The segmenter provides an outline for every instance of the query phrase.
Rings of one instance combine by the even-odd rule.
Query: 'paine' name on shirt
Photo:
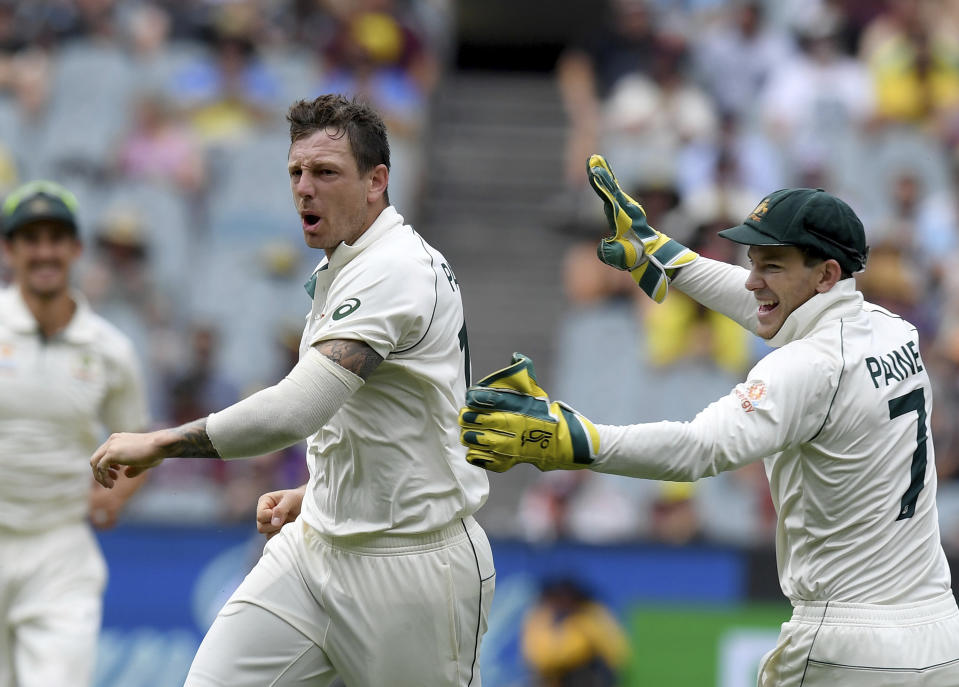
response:
[[[919,354],[914,341],[910,341],[898,348],[877,357],[866,357],[865,362],[875,388],[879,389],[881,381],[885,387],[892,381],[901,382],[907,377],[923,370]]]

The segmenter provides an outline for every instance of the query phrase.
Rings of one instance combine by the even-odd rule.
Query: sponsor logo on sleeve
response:
[[[751,380],[737,386],[734,390],[734,393],[740,401],[741,408],[746,412],[752,412],[762,405],[762,401],[766,398],[767,388],[765,382],[758,380]]]
[[[361,304],[360,299],[353,297],[354,298],[349,298],[335,309],[332,314],[332,318],[334,321],[339,320],[349,315],[359,308]]]

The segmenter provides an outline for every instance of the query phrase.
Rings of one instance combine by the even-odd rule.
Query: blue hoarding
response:
[[[212,617],[259,557],[265,540],[250,527],[205,527],[125,526],[98,535],[111,571],[104,604],[104,619],[98,659],[96,687],[179,687]],[[576,577],[625,619],[628,609],[638,603],[732,604],[745,595],[745,559],[739,552],[705,547],[599,546],[572,544],[537,546],[521,542],[493,540],[497,572],[497,590],[483,653],[484,684],[493,687],[521,684],[526,673],[519,656],[518,631],[523,614],[537,596],[542,579],[564,575]]]

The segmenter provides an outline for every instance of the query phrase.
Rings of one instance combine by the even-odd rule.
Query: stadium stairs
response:
[[[562,258],[569,239],[556,229],[556,201],[562,179],[565,118],[552,75],[463,72],[450,74],[437,92],[427,142],[425,187],[422,196],[419,229],[450,261],[463,292],[474,380],[507,364],[514,350],[532,356],[541,381],[548,390],[554,357],[554,335],[565,308],[562,286]],[[493,489],[481,520],[491,534],[512,529],[519,492],[538,472],[524,466],[507,476],[491,475]]]

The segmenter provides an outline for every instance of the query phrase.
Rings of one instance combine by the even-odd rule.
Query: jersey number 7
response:
[[[927,452],[926,443],[927,437],[924,392],[922,388],[918,388],[906,394],[889,400],[888,404],[890,416],[890,420],[913,411],[917,411],[917,445],[912,457],[910,486],[902,497],[898,520],[910,518],[914,515],[919,493],[923,488],[927,461]]]
[[[467,388],[471,385],[471,372],[470,357],[466,324],[465,320],[458,334],[459,346],[464,355],[464,373]]]

